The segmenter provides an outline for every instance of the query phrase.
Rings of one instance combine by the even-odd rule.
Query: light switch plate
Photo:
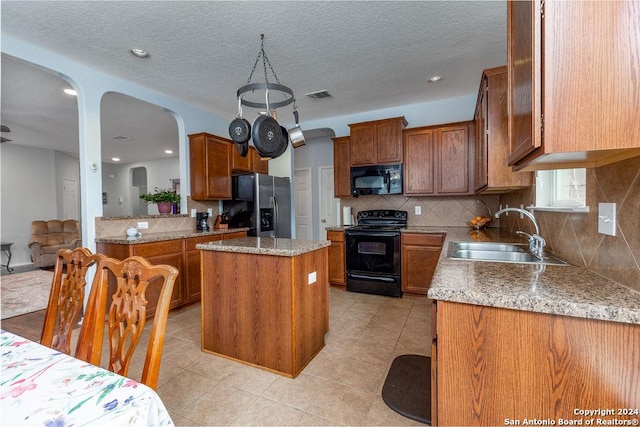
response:
[[[308,284],[310,285],[316,282],[317,280],[317,272],[315,271],[313,272],[308,274]]]
[[[414,211],[416,216],[417,215],[421,215],[421,206],[415,206]]]
[[[616,203],[599,203],[598,208],[598,233],[612,236],[616,235]]]
[[[148,229],[149,225],[148,226],[148,222],[144,221],[146,222],[137,222],[137,228],[140,229]]]

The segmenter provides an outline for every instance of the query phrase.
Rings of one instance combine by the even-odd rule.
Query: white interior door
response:
[[[312,240],[313,236],[312,229],[312,209],[311,186],[311,170],[307,168],[295,170],[295,190],[296,194],[295,201],[295,217],[296,239]]]
[[[78,188],[77,181],[72,179],[64,178],[63,181],[63,209],[64,219],[73,219],[78,220]]]
[[[319,196],[319,209],[320,213],[319,218],[319,234],[320,240],[326,240],[327,236],[326,227],[336,226],[339,225],[339,218],[340,200],[334,197],[334,168],[331,166],[321,166],[319,169],[319,183],[320,187]]]

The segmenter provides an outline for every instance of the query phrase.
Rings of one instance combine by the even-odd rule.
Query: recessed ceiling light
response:
[[[73,96],[77,96],[77,91],[73,89],[69,88],[67,88],[63,90],[65,94],[67,94]]]
[[[138,48],[131,48],[130,51],[134,56],[142,58],[146,58],[150,56],[150,55],[146,50]]]
[[[164,151],[166,154],[173,154],[173,150],[170,150],[168,149]]]
[[[431,82],[437,82],[441,80],[442,80],[442,76],[436,75],[434,76],[433,76],[428,79],[430,83]]]
[[[114,157],[110,160],[117,162],[120,161],[120,158],[116,157]]]

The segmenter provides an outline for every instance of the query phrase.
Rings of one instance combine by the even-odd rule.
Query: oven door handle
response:
[[[384,282],[395,283],[397,282],[397,279],[392,278],[388,277],[373,276],[356,274],[352,273],[350,273],[347,275],[351,278],[356,279],[371,280]]]
[[[399,236],[399,232],[389,231],[360,231],[352,230],[346,232],[346,236],[370,237],[394,237]]]

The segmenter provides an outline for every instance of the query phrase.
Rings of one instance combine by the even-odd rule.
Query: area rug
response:
[[[431,362],[430,357],[419,355],[402,355],[395,358],[391,366],[382,390],[382,398],[389,407],[401,415],[419,422],[431,425]]]
[[[6,275],[0,276],[0,295],[1,307],[0,309],[1,319],[5,319],[16,316],[31,313],[35,311],[46,309],[52,283],[53,273],[49,271],[36,270],[17,274]]]

